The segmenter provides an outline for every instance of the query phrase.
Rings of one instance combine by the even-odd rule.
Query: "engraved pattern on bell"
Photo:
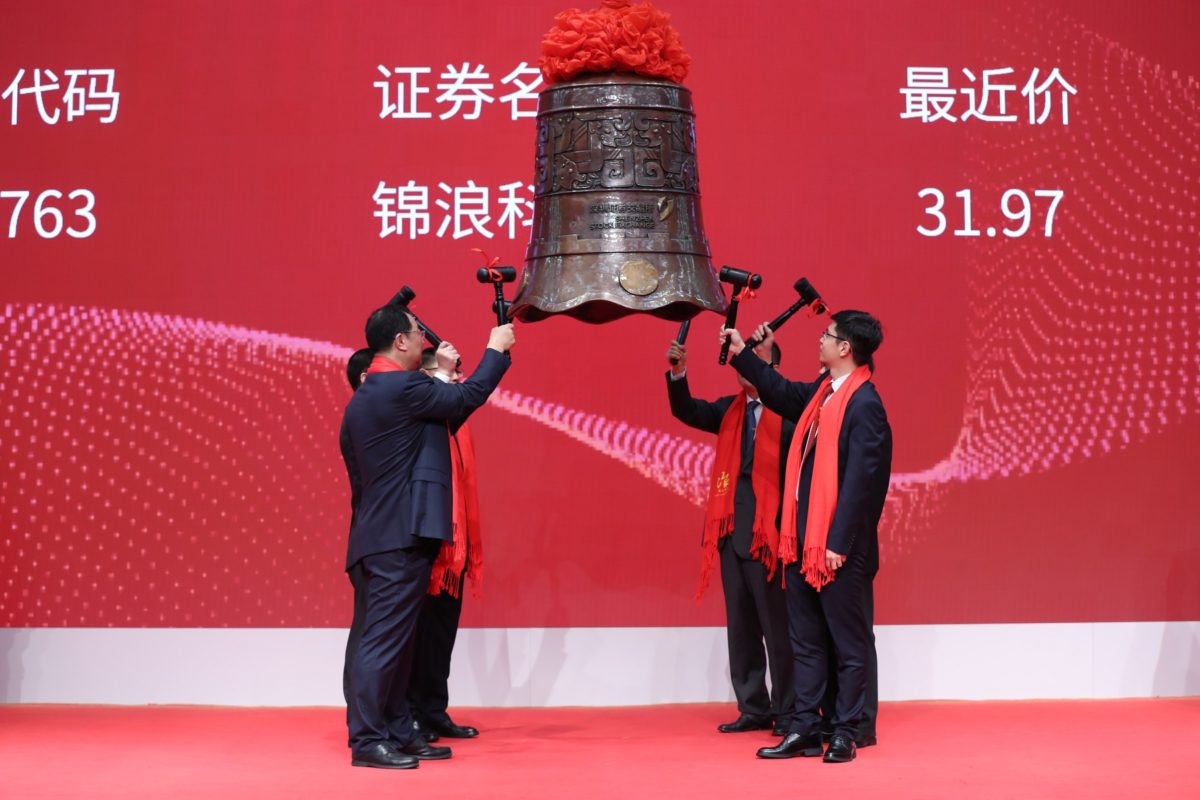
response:
[[[667,81],[625,74],[592,75],[552,86],[541,92],[537,124],[534,213],[521,286],[514,301],[513,316],[532,322],[560,312],[597,324],[642,311],[679,322],[707,309],[723,314],[727,302],[714,270],[700,212],[695,127],[689,90]],[[655,270],[653,285],[624,267],[638,260]]]
[[[620,270],[619,280],[621,287],[631,294],[638,296],[643,296],[651,294],[657,289],[659,281],[659,271],[649,262],[644,259],[633,259],[624,263]]]

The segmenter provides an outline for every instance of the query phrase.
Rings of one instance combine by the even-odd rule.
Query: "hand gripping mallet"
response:
[[[678,333],[674,340],[677,344],[681,345],[685,344],[690,328],[691,320],[689,319],[681,323]],[[672,365],[677,365],[680,361],[676,358],[672,356],[669,360]]]
[[[725,265],[719,272],[719,281],[731,284],[734,288],[725,322],[725,328],[735,328],[739,301],[753,296],[753,291],[761,287],[762,283],[761,275],[733,268]],[[730,339],[726,337],[721,349],[718,363],[722,365],[727,364]]]

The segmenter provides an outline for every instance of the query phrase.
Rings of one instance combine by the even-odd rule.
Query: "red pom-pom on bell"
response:
[[[670,23],[670,16],[647,2],[635,5],[627,0],[603,0],[601,7],[590,11],[566,10],[556,16],[554,25],[543,39],[540,66],[545,81],[549,84],[572,79],[581,73],[628,72],[682,83],[687,74],[691,59],[681,44],[678,33]]]

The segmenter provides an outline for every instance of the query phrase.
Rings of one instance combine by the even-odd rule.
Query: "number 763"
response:
[[[955,236],[970,237],[985,236],[991,238],[1000,233],[1010,238],[1023,237],[1030,229],[1034,219],[1034,203],[1027,192],[1020,189],[1009,189],[1003,193],[1000,203],[1000,211],[1007,220],[1016,224],[1016,228],[989,226],[982,229],[973,226],[972,191],[964,188],[954,194],[961,202],[961,226],[952,231]],[[937,237],[945,233],[949,225],[944,192],[936,188],[928,187],[917,193],[919,198],[931,198],[931,203],[923,212],[931,218],[932,226],[918,225],[916,231],[925,237]],[[1049,200],[1044,219],[1043,236],[1048,237],[1052,236],[1055,213],[1064,195],[1062,190],[1038,189],[1033,191],[1033,198]]]
[[[64,233],[73,238],[87,238],[95,232],[97,222],[93,212],[96,196],[88,189],[77,189],[64,196],[63,192],[49,188],[36,197],[30,216],[35,230],[42,239],[53,239]],[[22,211],[31,195],[30,190],[0,190],[0,200],[15,200],[9,219],[7,238],[16,238]],[[64,209],[69,217],[64,215]]]

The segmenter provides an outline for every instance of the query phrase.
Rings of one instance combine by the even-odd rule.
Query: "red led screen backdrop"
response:
[[[406,283],[417,289],[416,311],[474,365],[492,322],[490,289],[473,281],[480,250],[521,267],[531,219],[538,42],[563,4],[537,3],[9,3],[0,32],[0,618],[4,626],[337,626],[349,623],[349,585],[341,571],[350,501],[337,446],[346,355],[361,344],[364,316]],[[691,55],[702,210],[715,262],[763,273],[765,286],[742,310],[743,329],[787,307],[796,277],[807,276],[834,306],[872,310],[886,325],[877,378],[896,436],[893,484],[884,518],[876,619],[886,623],[1198,619],[1200,552],[1196,497],[1200,356],[1200,116],[1200,13],[1193,3],[663,3]],[[702,498],[714,442],[670,418],[663,381],[672,323],[641,316],[598,327],[563,318],[518,326],[513,368],[475,421],[487,569],[482,598],[465,604],[469,626],[716,625],[723,619],[716,590],[695,605]],[[708,313],[693,322],[689,374],[696,392],[714,396],[734,389],[733,371],[716,366],[718,317]],[[780,331],[784,375],[813,376],[820,321],[799,315]]]

